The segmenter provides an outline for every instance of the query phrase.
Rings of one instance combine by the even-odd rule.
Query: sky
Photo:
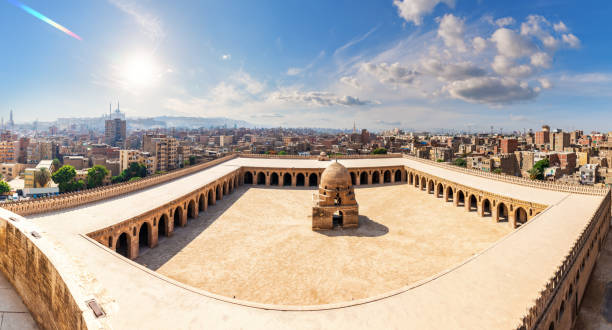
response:
[[[537,129],[547,123],[553,128],[612,131],[612,56],[611,27],[612,1],[517,0],[509,1],[475,0],[431,0],[295,1],[291,0],[197,1],[108,0],[70,1],[20,0],[30,7],[78,36],[80,40],[22,10],[16,0],[0,0],[0,115],[7,119],[12,108],[16,122],[47,121],[62,117],[96,117],[109,112],[109,103],[118,104],[128,117],[173,116],[225,117],[243,120],[260,126],[350,128],[387,129],[476,131]]]

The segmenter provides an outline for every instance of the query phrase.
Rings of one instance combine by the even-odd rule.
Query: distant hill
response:
[[[217,127],[227,125],[228,128],[233,128],[234,126],[251,128],[255,126],[248,122],[241,120],[237,120],[221,117],[192,117],[158,116],[159,117],[141,118],[127,118],[127,125],[129,129],[169,128],[172,127],[194,129],[204,127],[204,128]]]

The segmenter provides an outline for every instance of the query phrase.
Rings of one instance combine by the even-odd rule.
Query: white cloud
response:
[[[347,76],[345,76],[340,78],[340,82],[341,82],[356,89],[360,89],[361,87],[358,81],[355,77]]]
[[[526,22],[521,23],[521,35],[526,36],[532,36],[536,37],[548,48],[554,50],[558,49],[559,41],[550,34],[551,28],[550,30],[551,25],[549,21],[542,16],[538,15],[528,15]]]
[[[335,106],[339,105],[344,106],[362,106],[370,103],[370,101],[363,101],[358,98],[350,96],[337,96],[335,93],[314,91],[308,92],[304,92],[297,90],[287,90],[281,89],[270,94],[268,100],[273,102],[278,101],[292,103],[303,104],[311,106]]]
[[[221,57],[221,59],[225,61],[230,60],[231,60],[231,54],[223,54]]]
[[[538,89],[529,87],[527,83],[508,78],[484,77],[474,78],[466,80],[453,82],[445,86],[444,90],[448,92],[451,97],[470,102],[490,104],[493,105],[507,104],[519,101],[524,101],[534,99],[538,94]]]
[[[533,73],[533,69],[528,65],[524,64],[516,65],[516,63],[507,57],[502,55],[496,55],[491,66],[495,72],[503,76],[520,77],[525,77],[529,76]]]
[[[291,67],[293,68],[289,68],[286,73],[287,75],[292,76],[299,75],[302,71],[302,69],[301,68]]]
[[[402,66],[397,62],[390,65],[385,62],[377,64],[369,63],[362,63],[361,70],[376,77],[380,82],[385,84],[406,85],[410,85],[414,83],[419,74],[417,71]]]
[[[534,54],[533,54],[530,59],[532,65],[536,67],[546,68],[550,68],[552,59],[551,57],[548,53],[542,52],[538,52]]]
[[[513,25],[515,22],[514,18],[510,17],[504,17],[502,18],[496,19],[494,23],[499,27],[504,27],[509,25]]]
[[[350,41],[338,48],[334,51],[334,55],[338,55],[338,54],[355,45],[365,40],[366,39],[379,28],[380,25],[374,27],[368,31],[368,32],[363,35],[356,38]],[[325,53],[323,50],[321,54],[320,52],[320,56],[324,55]]]
[[[161,20],[150,13],[149,13],[143,8],[132,1],[128,0],[108,0],[108,2],[123,12],[132,17],[145,33],[153,40],[157,41],[164,38],[165,34],[163,30]]]
[[[548,89],[552,88],[552,84],[549,79],[545,78],[541,78],[537,80],[541,83],[540,84],[542,89]]]
[[[560,22],[554,24],[553,27],[555,31],[560,32],[567,32],[568,30],[567,26],[562,21],[558,21]]]
[[[571,34],[565,34],[562,36],[563,42],[564,42],[570,46],[572,48],[579,48],[580,46],[580,40],[574,35],[570,33]]]
[[[500,28],[493,33],[491,40],[496,44],[499,54],[511,58],[517,58],[531,55],[536,49],[535,45],[529,40],[509,29],[505,28]]]
[[[443,63],[439,60],[431,58],[430,59],[422,60],[421,64],[423,71],[433,75],[444,81],[462,80],[474,77],[478,77],[486,75],[486,71],[470,62],[450,63]]]
[[[472,43],[474,50],[474,51],[476,54],[480,53],[486,49],[487,47],[487,41],[483,38],[479,36],[478,36],[473,39]]]
[[[432,12],[436,6],[440,3],[446,3],[449,7],[454,7],[455,0],[394,0],[393,3],[398,9],[398,13],[400,17],[404,18],[407,22],[412,22],[416,25],[421,25],[423,16]]]
[[[438,36],[442,38],[446,46],[450,48],[454,48],[461,52],[465,52],[466,48],[463,40],[465,31],[464,20],[455,16],[451,14],[445,14],[439,21]]]
[[[230,77],[230,80],[241,87],[245,89],[248,93],[253,94],[257,94],[261,93],[264,89],[265,85],[252,77],[248,73],[240,71]]]

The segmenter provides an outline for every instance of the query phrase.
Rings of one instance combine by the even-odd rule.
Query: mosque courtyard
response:
[[[485,249],[513,230],[505,223],[494,223],[491,217],[479,217],[476,212],[467,212],[464,207],[457,207],[407,184],[367,186],[354,189],[359,206],[359,228],[312,232],[312,202],[315,189],[285,188],[281,189],[255,186],[243,186],[189,222],[186,227],[176,228],[173,237],[160,237],[159,246],[153,249],[143,248],[136,261],[168,277],[194,287],[220,295],[252,302],[285,305],[312,305],[342,302],[372,297],[416,283],[457,265]]]

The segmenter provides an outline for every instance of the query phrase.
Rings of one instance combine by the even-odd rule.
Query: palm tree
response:
[[[49,171],[45,168],[41,168],[40,171],[35,172],[35,180],[38,184],[41,187],[45,187],[50,180],[51,179],[51,175]]]

